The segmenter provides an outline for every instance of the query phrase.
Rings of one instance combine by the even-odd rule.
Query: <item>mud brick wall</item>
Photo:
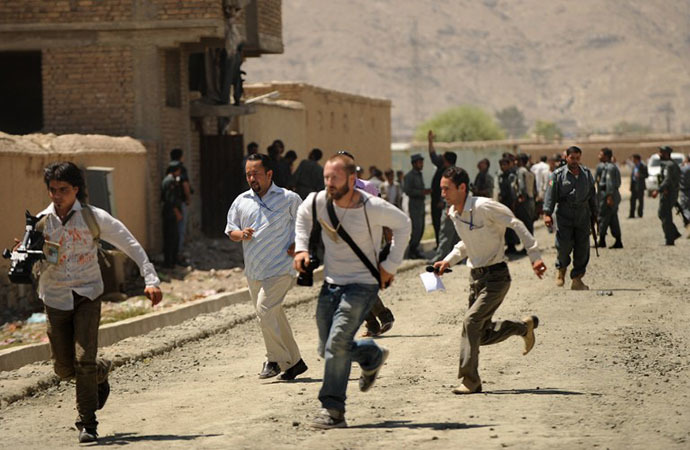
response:
[[[75,133],[94,133],[110,135],[134,135],[134,120],[133,61],[131,49],[127,47],[103,47],[93,46],[62,49],[45,49],[42,54],[42,69],[44,104],[44,131],[58,134]]]
[[[258,30],[260,34],[264,34],[278,39],[282,39],[282,23],[281,0],[258,0],[257,6],[258,12]]]
[[[215,19],[222,18],[222,0],[155,0],[152,2],[155,6],[156,11],[156,19],[163,20],[186,19]]]
[[[25,23],[56,23],[79,22],[120,21],[132,19],[132,0],[53,0],[49,1],[43,0],[6,0],[0,2],[0,23],[14,24]]]
[[[29,23],[107,22],[129,21],[138,19],[153,20],[201,19],[222,18],[222,0],[145,0],[85,0],[4,0],[0,4],[0,23],[12,24]]]

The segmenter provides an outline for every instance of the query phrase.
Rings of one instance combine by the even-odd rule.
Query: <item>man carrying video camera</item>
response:
[[[322,387],[319,394],[322,409],[312,423],[313,427],[324,429],[347,427],[344,416],[347,385],[352,361],[357,362],[361,367],[359,386],[361,391],[367,391],[373,384],[388,355],[388,350],[381,348],[371,339],[354,340],[355,334],[376,301],[379,288],[388,286],[402,260],[410,235],[411,227],[409,218],[398,208],[382,199],[355,188],[356,168],[351,158],[338,153],[327,161],[324,168],[325,191],[310,194],[298,209],[296,229],[294,267],[301,272],[313,270],[309,255],[309,240],[314,222],[313,213],[321,227],[321,234],[324,244],[324,282],[319,295],[316,314],[319,337],[319,352],[326,360]],[[394,233],[389,255],[385,261],[378,261],[383,227],[389,227]]]
[[[103,408],[110,391],[108,373],[112,363],[97,356],[101,303],[99,296],[103,293],[104,287],[98,261],[98,238],[102,239],[112,244],[136,262],[146,283],[145,293],[155,306],[162,298],[157,274],[142,247],[122,223],[103,210],[83,203],[86,197],[84,180],[81,170],[72,162],[55,162],[44,169],[44,178],[52,204],[39,214],[40,220],[36,227],[44,234],[49,256],[43,265],[38,286],[38,295],[45,305],[47,320],[47,330],[55,372],[60,378],[67,379],[74,377],[76,381],[77,427],[80,431],[79,442],[94,442],[98,439],[96,410]],[[99,237],[94,236],[94,228],[98,229]]]

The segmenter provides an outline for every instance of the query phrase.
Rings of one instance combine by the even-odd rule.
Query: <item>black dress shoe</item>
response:
[[[622,241],[618,240],[613,244],[613,245],[608,248],[613,249],[622,249],[623,247]]]
[[[262,370],[259,375],[259,379],[264,379],[271,378],[276,376],[280,373],[280,369],[279,365],[275,362],[265,361]]]
[[[280,381],[286,381],[293,380],[299,375],[307,371],[308,367],[301,358],[297,363],[288,369],[279,376]]]

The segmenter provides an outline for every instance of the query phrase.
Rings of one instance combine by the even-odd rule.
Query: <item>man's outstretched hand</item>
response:
[[[532,264],[533,269],[538,278],[542,279],[547,268],[546,267],[544,263],[541,259],[539,259]]]
[[[146,297],[150,299],[152,301],[152,305],[155,306],[162,300],[162,292],[159,287],[151,286],[145,288],[145,293]]]

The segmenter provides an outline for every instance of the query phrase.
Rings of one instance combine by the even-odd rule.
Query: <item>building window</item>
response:
[[[32,51],[30,52],[0,52],[0,94],[0,131],[12,134],[26,134],[39,131],[43,128],[43,105],[41,51]]]
[[[179,49],[165,50],[165,77],[166,99],[166,106],[171,107],[181,107],[181,57]]]

